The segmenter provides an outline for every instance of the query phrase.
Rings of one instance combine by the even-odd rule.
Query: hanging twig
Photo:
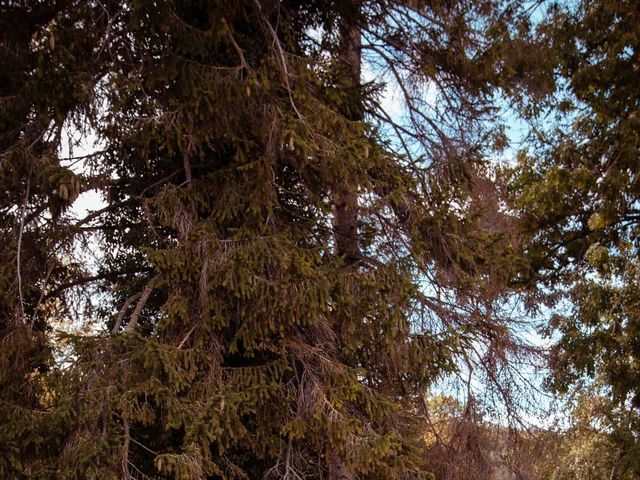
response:
[[[20,221],[17,244],[16,263],[16,272],[19,296],[20,318],[23,319],[25,314],[24,307],[24,301],[22,289],[21,260],[21,251],[26,211],[27,205],[30,193],[30,177],[27,177],[27,181],[25,197],[21,208],[20,217]]]

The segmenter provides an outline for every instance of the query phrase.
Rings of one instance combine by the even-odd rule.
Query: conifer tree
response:
[[[461,3],[369,1],[102,1],[56,2],[52,8],[13,2],[3,13],[3,22],[22,17],[26,26],[18,39],[3,29],[3,75],[10,79],[3,101],[21,100],[3,119],[2,209],[6,213],[2,308],[2,341],[14,349],[3,353],[3,389],[0,472],[9,478],[328,478],[332,480],[422,478],[428,475],[422,454],[424,394],[435,381],[456,370],[461,358],[471,370],[473,350],[481,344],[486,375],[496,383],[512,345],[507,319],[496,315],[510,274],[512,243],[500,235],[509,219],[486,205],[496,192],[488,180],[485,156],[503,142],[491,113],[496,91],[516,96],[539,82],[524,55],[532,41],[519,5],[482,0]],[[60,131],[76,118],[92,127],[105,148],[86,158],[81,179],[60,161]],[[97,332],[62,336],[52,343],[46,333],[84,293],[88,284],[98,288],[86,300],[102,304],[92,312]],[[77,221],[66,208],[84,188],[102,191],[107,206]],[[381,81],[365,79],[364,64],[386,74],[406,109],[399,119],[384,108]],[[99,233],[92,245],[102,253],[97,273],[71,260],[87,232]],[[64,362],[50,354],[51,346],[70,349]]]

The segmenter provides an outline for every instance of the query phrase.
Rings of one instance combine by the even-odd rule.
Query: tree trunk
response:
[[[617,467],[615,464],[612,468],[609,480],[618,480],[618,476]]]
[[[358,215],[357,192],[352,189],[346,189],[335,193],[335,214],[334,221],[335,251],[336,255],[345,257],[348,265],[355,263],[360,257],[360,251],[358,243]],[[345,67],[347,74],[344,87],[356,94],[360,84],[361,70],[361,34],[360,27],[349,18],[344,18],[341,32],[343,49],[341,56],[341,60]],[[363,120],[360,105],[345,112],[348,118],[355,121]],[[355,7],[359,10],[359,4]]]
[[[334,229],[335,249],[336,256],[343,256],[345,260],[345,267],[350,268],[357,263],[361,255],[358,240],[358,202],[356,186],[351,186],[335,193]],[[345,67],[346,75],[344,87],[356,94],[360,85],[361,69],[361,34],[360,27],[353,20],[357,18],[344,15],[342,24],[341,37],[342,45],[341,60]],[[330,446],[327,453],[329,480],[353,480],[355,477],[344,458],[340,455]],[[347,108],[345,115],[351,120],[363,120],[360,105],[354,108]],[[357,13],[360,8],[359,0],[354,6]]]
[[[328,462],[329,475],[328,480],[353,480],[355,477],[348,467],[346,463],[343,458],[336,454],[332,451],[330,451],[327,458]]]

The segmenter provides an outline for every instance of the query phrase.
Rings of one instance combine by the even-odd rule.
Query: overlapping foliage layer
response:
[[[63,1],[9,2],[0,15],[0,149],[0,475],[7,478],[423,478],[446,469],[425,437],[426,393],[439,378],[461,375],[469,387],[465,419],[478,418],[471,387],[480,379],[486,381],[485,395],[510,403],[508,357],[518,354],[509,317],[502,314],[514,279],[524,270],[512,221],[486,159],[504,146],[504,133],[495,118],[495,100],[503,94],[518,102],[544,94],[553,81],[545,67],[549,53],[530,36],[528,15],[518,2],[274,1]],[[97,137],[100,150],[82,158],[61,158],[65,131],[84,131]],[[101,193],[106,206],[78,220],[70,208],[81,194],[91,189]],[[55,328],[78,317],[92,322],[89,331],[54,337]],[[395,99],[405,106],[401,117],[384,106],[383,79],[396,91]]]
[[[557,76],[562,87],[552,99],[547,120],[542,122],[541,135],[520,158],[511,184],[531,240],[527,247],[535,285],[552,294],[556,314],[546,331],[556,339],[550,362],[552,373],[549,384],[554,390],[576,398],[575,454],[569,455],[557,478],[602,478],[603,468],[611,478],[636,478],[640,473],[639,363],[640,343],[638,238],[640,189],[639,174],[640,133],[638,73],[639,69],[640,13],[637,1],[582,1],[554,11],[546,24],[544,33],[557,55]],[[580,468],[575,458],[594,458]]]

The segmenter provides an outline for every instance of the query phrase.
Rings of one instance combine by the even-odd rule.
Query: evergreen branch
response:
[[[225,28],[225,32],[226,32],[232,45],[236,51],[240,59],[241,63],[239,69],[245,69],[249,72],[251,69],[245,59],[243,51],[239,46],[234,37],[228,24],[223,17],[222,21]]]
[[[138,273],[143,273],[151,271],[151,268],[145,267],[147,268],[125,270],[117,272],[107,272],[95,275],[87,276],[76,279],[62,284],[44,296],[43,301],[56,297],[65,291],[71,288],[93,282],[99,280],[110,279],[124,275],[130,275]]]
[[[92,211],[85,217],[80,220],[73,225],[73,228],[78,228],[85,224],[90,222],[101,215],[108,212],[119,209],[129,203],[131,203],[131,199],[128,199],[122,202],[114,203],[110,204],[103,208],[98,210]]]

